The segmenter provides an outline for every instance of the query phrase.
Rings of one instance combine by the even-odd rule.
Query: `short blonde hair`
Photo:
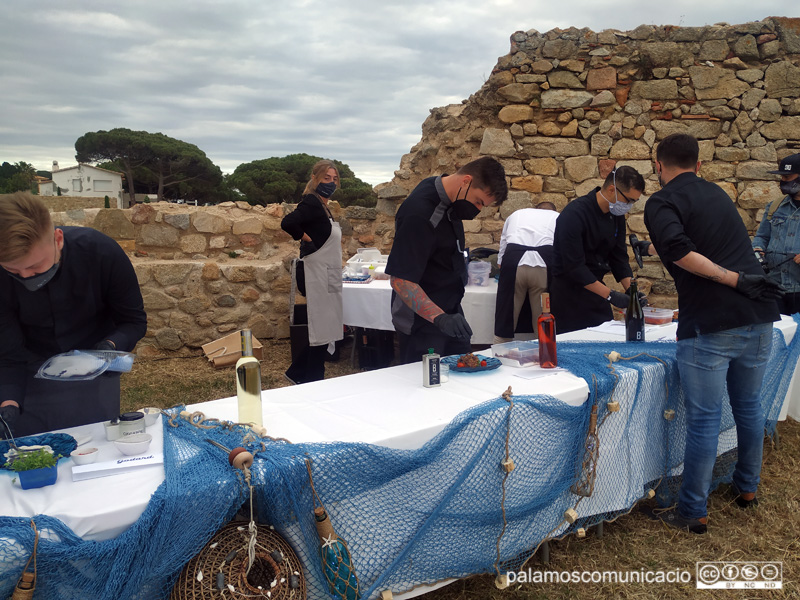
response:
[[[320,160],[312,166],[311,177],[305,188],[303,193],[304,195],[314,193],[329,169],[333,169],[336,171],[337,179],[339,176],[339,172],[333,161],[329,160]],[[337,189],[341,186],[337,183]]]
[[[0,262],[8,262],[16,260],[26,255],[41,238],[54,228],[51,217],[46,205],[38,198],[29,192],[17,192],[12,194],[0,195]]]

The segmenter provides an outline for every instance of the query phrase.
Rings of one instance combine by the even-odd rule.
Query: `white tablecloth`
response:
[[[559,341],[588,340],[598,341],[619,340],[624,340],[625,336],[624,324],[620,321],[610,321],[599,326],[556,336]],[[796,365],[780,415],[778,420],[785,420],[787,415],[796,420],[800,420],[800,387],[798,369]],[[648,341],[661,340],[676,340],[677,323],[671,323],[663,326],[647,326],[645,336]],[[796,332],[797,324],[790,316],[782,315],[781,320],[775,323],[775,328],[781,330],[787,344],[791,342]]]
[[[343,283],[343,294],[344,324],[358,327],[394,331],[391,316],[391,287],[388,280],[375,280],[365,284]],[[465,316],[473,331],[471,342],[475,344],[489,344],[493,343],[495,306],[497,290],[497,283],[493,278],[487,286],[467,286],[461,303]]]
[[[102,540],[114,538],[127,529],[142,514],[152,494],[164,479],[164,465],[143,467],[139,470],[119,475],[73,482],[71,469],[74,463],[70,457],[59,461],[57,481],[55,485],[29,490],[22,490],[13,472],[0,468],[0,515],[9,516],[30,517],[41,513],[60,519],[79,536],[88,540]],[[93,439],[80,447],[96,447],[99,451],[97,462],[125,458],[112,443],[105,440],[105,430],[101,423],[77,427],[60,430],[77,438],[89,435]],[[163,429],[160,416],[157,423],[147,428],[147,432],[153,436],[149,451],[154,453],[163,451]]]
[[[588,387],[583,380],[568,373],[558,373],[534,380],[525,380],[513,375],[521,370],[508,367],[477,374],[451,374],[449,382],[434,388],[423,388],[421,362],[262,392],[263,416],[269,435],[297,442],[341,441],[370,443],[405,449],[417,448],[436,435],[459,413],[482,402],[496,398],[511,384],[515,394],[548,394],[574,405],[582,404],[588,395]],[[57,485],[34,490],[21,490],[10,472],[0,473],[0,515],[29,517],[40,513],[59,518],[78,535],[86,539],[100,540],[113,538],[130,526],[144,510],[152,494],[164,478],[164,467],[146,468],[139,472],[78,482],[71,481],[72,459],[60,461]],[[232,397],[188,406],[189,411],[200,410],[208,417],[237,421],[237,399]],[[88,433],[94,437],[90,445],[101,449],[99,460],[109,460],[120,456],[113,443],[105,441],[102,424],[62,430],[75,436]],[[155,435],[151,450],[160,451],[163,443],[161,425],[153,425],[147,431]]]
[[[537,379],[524,379],[517,376],[531,371],[503,366],[494,371],[476,374],[451,373],[450,381],[437,388],[423,388],[420,362],[263,392],[263,416],[270,435],[296,442],[340,441],[373,443],[401,449],[418,448],[437,434],[461,411],[498,396],[510,385],[515,394],[547,394],[573,405],[583,404],[589,393],[585,381],[568,373],[560,372]],[[60,462],[58,484],[36,490],[21,490],[10,472],[0,473],[0,515],[25,517],[44,513],[59,518],[78,535],[90,541],[114,538],[132,524],[144,510],[151,495],[164,479],[163,467],[150,467],[134,473],[77,482],[71,480],[72,459]],[[236,397],[192,405],[187,409],[203,411],[207,417],[237,420]],[[88,433],[94,437],[90,445],[100,448],[102,460],[119,456],[114,446],[105,440],[102,424],[95,424],[62,431],[76,435]],[[583,339],[605,340],[622,338],[623,332],[588,330],[558,336],[560,341]],[[793,379],[784,408],[792,418],[800,418],[800,395]],[[788,343],[796,331],[794,320],[785,318],[775,326],[782,330]],[[160,424],[147,429],[154,437],[152,450],[160,451],[163,443]],[[658,329],[666,336],[674,339],[674,324]]]

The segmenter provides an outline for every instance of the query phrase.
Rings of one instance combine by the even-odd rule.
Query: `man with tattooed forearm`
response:
[[[461,167],[455,174],[430,177],[422,181],[403,202],[396,215],[394,241],[385,272],[391,276],[393,323],[399,339],[400,361],[404,363],[416,362],[431,348],[440,355],[462,354],[470,351],[471,329],[464,316],[460,305],[467,279],[465,238],[462,220],[472,220],[483,208],[492,204],[499,205],[506,199],[508,189],[503,166],[493,158],[483,157]]]

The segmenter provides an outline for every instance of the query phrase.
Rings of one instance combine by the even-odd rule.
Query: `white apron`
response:
[[[332,221],[331,233],[322,247],[315,252],[302,258],[304,264],[308,319],[308,336],[310,346],[329,345],[328,351],[332,354],[335,348],[334,342],[343,339],[342,272],[341,229],[339,224]]]

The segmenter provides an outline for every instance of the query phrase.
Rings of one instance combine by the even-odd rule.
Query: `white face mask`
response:
[[[599,191],[600,195],[609,203],[609,209],[611,214],[615,216],[622,216],[626,214],[632,209],[633,203],[623,202],[625,201],[619,201],[616,191],[616,186],[615,188],[615,202],[613,203],[610,202],[601,191]]]
[[[609,202],[609,209],[612,215],[617,216],[622,216],[628,213],[631,209],[633,205],[633,202],[621,201],[619,200],[616,182],[616,169],[612,172],[613,178],[613,184],[615,188],[615,202],[613,203]],[[607,200],[603,194],[603,198]]]

